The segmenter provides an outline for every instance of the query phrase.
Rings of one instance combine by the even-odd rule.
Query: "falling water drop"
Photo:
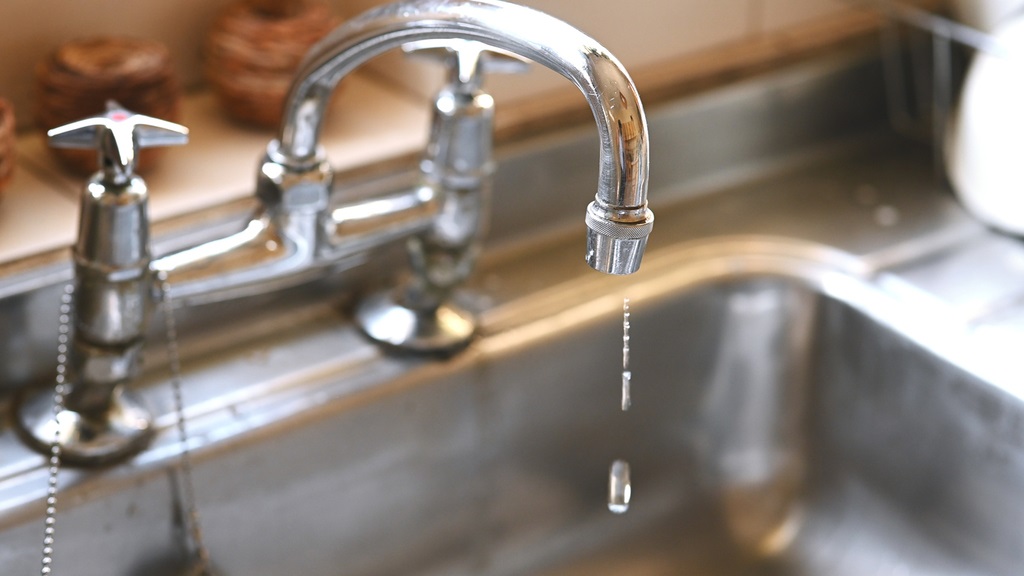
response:
[[[618,514],[624,513],[628,510],[631,496],[630,465],[625,461],[620,459],[613,462],[610,469],[609,478],[608,507],[611,512]]]
[[[631,407],[631,372],[625,369],[622,373],[622,392],[621,409],[626,412]]]

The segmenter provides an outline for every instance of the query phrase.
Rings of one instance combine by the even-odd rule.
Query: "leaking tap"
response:
[[[269,143],[263,170],[283,175],[268,183],[273,197],[308,196],[319,186],[326,197],[324,172],[330,170],[319,140],[330,96],[343,77],[373,56],[403,45],[428,42],[435,48],[446,45],[453,53],[448,93],[463,95],[463,112],[472,111],[489,118],[489,98],[468,98],[478,92],[486,48],[548,66],[578,86],[590,105],[600,137],[601,153],[597,195],[585,210],[587,233],[585,259],[593,269],[612,274],[630,274],[638,269],[654,219],[646,200],[649,155],[646,117],[634,85],[625,69],[604,47],[572,26],[538,11],[497,0],[410,0],[379,7],[342,25],[316,45],[303,61],[287,98],[278,138]],[[459,273],[457,263],[467,261],[469,242],[463,240],[447,258],[437,258],[444,243],[438,223],[447,216],[443,207],[433,229],[430,249],[411,249],[415,263],[418,253],[421,293],[388,294],[371,297],[356,313],[363,331],[374,340],[406,350],[448,352],[467,343],[476,324],[471,314],[437,296],[447,296],[453,287],[428,279],[444,276],[444,265]],[[490,144],[490,124],[463,114],[444,119],[446,111],[438,107],[424,175],[436,194],[451,200],[462,181],[487,178]],[[461,206],[484,203],[478,194],[475,200],[463,198]],[[430,148],[444,151],[443,157],[430,158]],[[437,126],[458,126],[464,129],[437,130]],[[483,188],[487,185],[472,181],[470,187]],[[465,211],[476,218],[477,209]],[[460,206],[458,200],[443,205]],[[465,170],[446,170],[461,165]]]

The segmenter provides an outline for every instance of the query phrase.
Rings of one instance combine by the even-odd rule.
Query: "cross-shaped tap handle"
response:
[[[501,73],[508,74],[528,72],[530,61],[511,52],[476,41],[457,39],[439,39],[410,42],[403,45],[402,50],[407,54],[422,55],[443,62],[451,72],[452,82],[465,89],[473,90],[479,88],[484,73]]]
[[[73,122],[47,132],[50,145],[57,148],[97,149],[105,178],[113,182],[123,182],[133,176],[138,150],[150,147],[182,145],[188,142],[188,129],[178,124],[129,111],[114,101],[108,101],[106,114]]]

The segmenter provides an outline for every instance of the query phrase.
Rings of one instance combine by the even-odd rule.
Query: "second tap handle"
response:
[[[407,54],[421,55],[444,63],[450,71],[452,83],[470,91],[479,88],[485,73],[493,73],[514,74],[528,72],[530,61],[510,52],[476,41],[457,39],[441,39],[410,42],[403,45],[402,50]]]

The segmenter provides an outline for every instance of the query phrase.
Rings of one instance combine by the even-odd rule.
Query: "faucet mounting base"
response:
[[[418,310],[405,305],[396,299],[393,291],[385,291],[366,297],[355,310],[355,320],[365,335],[376,342],[404,351],[427,354],[445,354],[457,352],[467,346],[476,331],[476,321],[472,313],[449,302],[428,310]]]
[[[100,417],[85,414],[66,408],[54,417],[52,390],[36,388],[18,395],[13,405],[15,428],[29,447],[49,456],[54,438],[58,437],[62,448],[61,459],[66,464],[80,466],[97,466],[119,461],[135,455],[148,445],[154,433],[151,413],[135,395],[125,390],[119,390],[113,396],[109,410]]]

